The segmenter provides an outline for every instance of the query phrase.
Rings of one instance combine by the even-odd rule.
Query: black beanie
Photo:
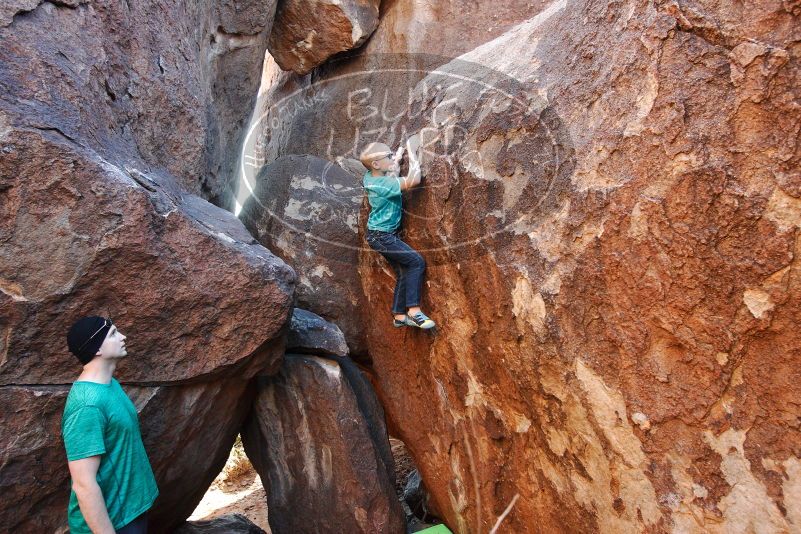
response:
[[[84,365],[90,362],[95,356],[110,329],[112,322],[102,317],[95,316],[91,316],[80,319],[74,323],[67,333],[67,340],[69,349],[78,359]]]

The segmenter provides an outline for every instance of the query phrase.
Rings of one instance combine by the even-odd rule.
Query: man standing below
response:
[[[62,431],[72,483],[68,512],[68,521],[71,532],[80,534],[147,533],[147,513],[158,494],[157,485],[142,441],[135,407],[113,375],[118,361],[127,355],[124,336],[109,319],[98,317],[85,317],[73,324],[67,335],[69,349],[83,365],[83,371],[69,391],[62,420]]]

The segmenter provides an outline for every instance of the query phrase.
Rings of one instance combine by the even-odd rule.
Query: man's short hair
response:
[[[374,142],[369,144],[362,152],[360,156],[360,160],[363,165],[369,169],[372,169],[372,163],[375,161],[392,154],[392,152],[388,145],[381,143]]]

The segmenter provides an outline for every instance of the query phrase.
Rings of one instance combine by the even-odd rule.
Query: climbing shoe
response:
[[[418,312],[411,315],[407,315],[406,321],[408,321],[410,326],[415,326],[422,329],[427,330],[435,327],[436,325],[434,321],[429,318],[422,312]]]
[[[393,326],[397,328],[405,326],[416,326],[416,324],[407,317],[409,316],[404,316],[404,319],[400,320],[399,320],[395,318],[393,320]]]

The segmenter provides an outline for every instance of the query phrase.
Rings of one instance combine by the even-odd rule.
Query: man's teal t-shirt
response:
[[[363,181],[371,208],[367,224],[368,230],[377,230],[391,233],[396,231],[400,225],[402,212],[402,196],[399,179],[394,176],[372,176],[370,172],[364,174]]]
[[[109,384],[79,381],[74,383],[68,395],[62,419],[62,431],[68,462],[98,455],[102,456],[96,479],[104,497],[109,516],[115,529],[119,529],[131,522],[151,507],[158,494],[155,478],[142,441],[135,407],[117,381],[113,377]],[[68,510],[68,522],[71,533],[92,534],[80,510],[75,492],[71,491]]]

